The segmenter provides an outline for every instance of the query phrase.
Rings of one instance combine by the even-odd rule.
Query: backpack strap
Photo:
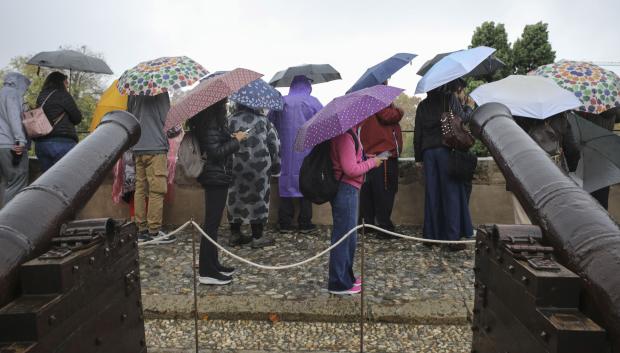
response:
[[[346,133],[350,134],[353,139],[355,145],[355,149],[356,153],[358,152],[359,148],[359,143],[358,139],[352,129],[350,129],[346,131],[348,132]]]

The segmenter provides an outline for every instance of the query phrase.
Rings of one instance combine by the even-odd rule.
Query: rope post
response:
[[[364,242],[365,234],[365,221],[366,220],[362,219],[362,230],[360,239],[361,249],[361,271],[360,276],[361,284],[360,317],[360,352],[363,353],[364,351],[364,291],[365,293],[364,286],[364,272],[365,250]]]
[[[196,251],[195,232],[193,231],[191,232],[192,246],[192,262],[191,266],[193,270],[193,289],[194,311],[195,347],[195,352],[199,353],[198,320],[197,296],[196,261]],[[191,224],[194,225],[194,220],[195,219],[191,218]]]

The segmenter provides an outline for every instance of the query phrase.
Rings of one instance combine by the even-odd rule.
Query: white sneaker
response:
[[[156,234],[150,234],[150,236],[155,239],[154,240],[151,244],[169,244],[175,242],[176,242],[177,239],[175,235],[167,235],[162,231],[161,230]]]
[[[224,276],[223,274],[220,278],[208,277],[199,277],[199,282],[200,284],[211,285],[225,285],[231,283],[233,278],[229,276]]]

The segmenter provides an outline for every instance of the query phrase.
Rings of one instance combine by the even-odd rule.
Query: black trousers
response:
[[[593,196],[607,211],[608,209],[608,201],[609,197],[610,187],[608,186],[595,191],[590,194]]]
[[[204,188],[205,202],[205,217],[204,230],[211,238],[217,241],[218,237],[218,229],[221,221],[224,208],[227,200],[228,186],[207,186]],[[205,238],[201,236],[199,260],[199,272],[200,276],[213,276],[219,273],[217,268],[220,267],[217,248]]]
[[[308,200],[304,198],[297,198],[281,197],[279,207],[278,213],[279,223],[280,227],[290,227],[292,226],[295,209],[293,200],[299,200],[299,205],[300,209],[297,223],[300,228],[309,227],[312,223],[312,203]]]
[[[262,237],[264,229],[264,224],[262,223],[252,223],[250,224],[251,228],[252,236],[254,239],[258,239]],[[230,223],[231,233],[234,234],[241,234],[241,231],[242,223]]]
[[[394,158],[390,158],[384,162],[382,166],[370,170],[366,175],[366,180],[362,186],[360,193],[360,217],[368,224],[376,225],[384,229],[394,231],[394,226],[391,220],[391,215],[393,208],[395,197],[398,190],[398,160]]]

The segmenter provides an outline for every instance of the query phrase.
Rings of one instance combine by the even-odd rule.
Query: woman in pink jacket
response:
[[[333,230],[331,239],[332,245],[353,228],[357,226],[358,214],[359,192],[366,172],[381,165],[382,161],[377,157],[364,161],[362,147],[354,128],[332,139],[330,154],[333,165],[335,179],[340,181],[337,195],[331,202],[333,222]],[[361,282],[356,279],[353,272],[353,263],[356,246],[357,234],[355,233],[331,251],[329,263],[329,274],[328,289],[330,293],[339,295],[356,294],[361,291]]]

